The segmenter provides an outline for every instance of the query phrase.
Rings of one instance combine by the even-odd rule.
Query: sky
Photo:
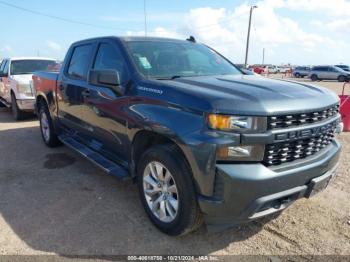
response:
[[[283,64],[304,65],[350,63],[350,0],[262,0],[258,1],[212,0],[146,0],[147,36],[154,36],[184,39],[191,35],[199,42],[205,43],[218,51],[235,63],[243,63],[244,59],[250,6],[255,5],[259,6],[253,12],[248,64],[262,63],[263,49],[265,49],[265,63],[278,65]],[[144,16],[144,0],[104,0],[100,1],[92,0],[65,0],[55,1],[33,0],[0,0],[0,15],[2,22],[0,38],[0,57],[19,56],[40,56],[51,57],[62,60],[70,44],[81,39],[99,36],[114,35],[145,35]],[[6,3],[35,12],[30,12],[6,5]]]

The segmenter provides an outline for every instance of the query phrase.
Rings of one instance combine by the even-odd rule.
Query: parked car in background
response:
[[[249,75],[262,76],[260,74],[256,73],[252,70],[248,69],[242,69],[244,68],[240,69],[244,74]]]
[[[311,69],[310,73],[310,77],[312,81],[323,80],[337,80],[340,82],[349,81],[350,77],[350,72],[345,71],[342,69],[338,67],[332,66],[315,66]]]
[[[286,66],[279,66],[281,67],[277,67],[277,72],[279,73],[283,73],[283,74],[287,73],[291,71],[291,68]]]
[[[279,71],[277,67],[278,66],[271,65],[267,65],[265,71],[266,69],[268,73],[275,74],[279,72]]]
[[[344,70],[345,71],[350,72],[350,67],[347,65],[342,64],[338,65],[335,65],[335,66]]]
[[[293,76],[297,78],[302,78],[306,76],[309,76],[311,68],[306,66],[297,66],[293,71]]]
[[[57,64],[55,59],[35,57],[20,57],[16,58],[7,58],[3,60],[0,66],[0,99],[6,106],[11,107],[14,119],[19,120],[23,118],[26,112],[34,112],[35,96],[31,86],[32,76],[33,72],[37,71],[52,70],[56,70]]]
[[[104,37],[85,40],[73,44],[68,51],[60,73],[46,72],[36,72],[33,76],[33,84],[37,92],[36,101],[42,137],[45,144],[51,147],[64,143],[104,169],[108,173],[122,180],[131,179],[137,182],[141,201],[146,213],[155,226],[169,235],[184,235],[198,228],[204,220],[209,227],[221,229],[231,226],[236,226],[285,209],[301,197],[309,198],[326,187],[335,175],[341,148],[335,136],[342,128],[339,112],[339,97],[330,91],[309,85],[242,74],[232,63],[203,44],[183,40],[128,36],[130,37]],[[114,201],[128,201],[125,197]]]
[[[253,65],[249,66],[249,70],[250,69],[254,70],[252,71],[258,74],[263,74],[265,72],[265,68],[263,66],[259,65]]]

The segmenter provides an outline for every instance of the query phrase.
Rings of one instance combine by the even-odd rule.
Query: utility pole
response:
[[[145,36],[147,36],[147,19],[146,4],[146,0],[144,0],[144,26]]]
[[[263,52],[262,61],[262,65],[264,65],[265,59],[265,48],[263,48]]]
[[[258,7],[255,5],[253,6],[251,6],[250,9],[249,21],[248,28],[247,39],[246,46],[245,63],[245,67],[247,67],[248,57],[249,44],[250,38],[251,22],[253,10],[254,9]]]

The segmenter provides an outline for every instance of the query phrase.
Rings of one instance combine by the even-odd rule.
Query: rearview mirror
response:
[[[122,95],[122,90],[120,87],[120,83],[121,85],[119,73],[117,70],[90,70],[88,80],[89,84],[99,86],[103,86],[108,87],[112,89],[120,95],[121,93]]]

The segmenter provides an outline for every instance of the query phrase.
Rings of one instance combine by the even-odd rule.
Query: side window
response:
[[[92,50],[92,46],[93,45],[89,44],[88,45],[84,45],[75,47],[73,51],[73,55],[72,56],[69,64],[68,71],[67,71],[69,76],[76,79],[86,80]]]
[[[9,72],[9,66],[10,62],[8,59],[6,62],[5,60],[5,64],[3,69],[3,73],[8,74]]]
[[[93,68],[99,70],[104,70],[108,69],[117,70],[119,73],[120,80],[122,84],[124,84],[128,81],[128,77],[125,62],[120,51],[112,46],[112,45],[106,43],[102,43],[99,47]]]
[[[4,71],[3,70],[4,65],[6,61],[4,60],[3,60],[0,65],[0,72]]]

